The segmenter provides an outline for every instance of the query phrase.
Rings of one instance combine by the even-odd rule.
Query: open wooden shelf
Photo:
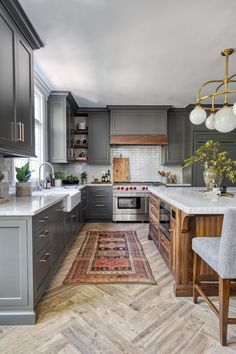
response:
[[[88,129],[84,130],[86,129],[82,130],[83,129],[79,130],[74,130],[74,134],[83,135],[87,135],[88,133]]]
[[[87,149],[88,147],[88,145],[78,145],[74,144],[73,148],[80,149]]]

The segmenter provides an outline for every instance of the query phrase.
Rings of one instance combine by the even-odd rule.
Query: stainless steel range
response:
[[[149,196],[148,187],[155,185],[161,185],[162,183],[143,182],[137,183],[139,182],[130,182],[126,183],[113,183],[113,221],[139,221],[144,222],[149,220]]]

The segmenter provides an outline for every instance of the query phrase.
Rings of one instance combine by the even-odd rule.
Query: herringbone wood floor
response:
[[[72,246],[61,267],[55,276],[47,292],[39,304],[39,319],[36,326],[8,326],[0,328],[0,353],[30,354],[43,353],[68,353],[72,354],[79,353],[88,354],[99,353],[104,354],[179,353],[236,353],[236,326],[230,326],[228,338],[229,346],[223,349],[218,343],[218,321],[203,302],[195,306],[189,298],[175,298],[172,291],[173,279],[161,258],[153,242],[147,240],[148,224],[129,224],[93,223],[85,225]],[[103,230],[110,229],[114,230],[135,229],[141,242],[152,269],[157,285],[87,285],[65,286],[61,284],[73,261],[84,238],[87,230]],[[232,315],[236,315],[236,300],[231,303]]]

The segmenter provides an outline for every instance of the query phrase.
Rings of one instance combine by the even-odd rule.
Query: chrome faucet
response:
[[[44,162],[40,164],[39,169],[39,176],[38,189],[41,190],[44,188],[44,180],[45,179],[41,180],[41,170],[42,166],[46,165],[50,167],[51,169],[52,174],[52,178],[55,179],[55,172],[53,167],[52,164],[51,164],[47,162]]]

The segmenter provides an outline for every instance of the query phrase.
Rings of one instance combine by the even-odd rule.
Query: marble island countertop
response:
[[[235,197],[221,196],[216,200],[203,199],[203,194],[201,191],[205,189],[202,187],[174,187],[170,188],[161,186],[162,187],[150,187],[149,191],[163,200],[167,202],[188,214],[223,214],[227,208],[236,208],[236,188],[228,188],[228,192],[235,193]]]

